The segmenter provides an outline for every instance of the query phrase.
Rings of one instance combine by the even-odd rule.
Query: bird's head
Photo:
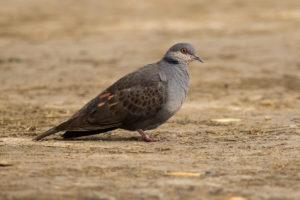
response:
[[[170,48],[164,56],[164,58],[162,59],[172,62],[173,60],[174,64],[177,60],[177,62],[187,64],[193,61],[193,60],[197,60],[203,63],[204,61],[198,56],[197,55],[194,46],[188,43],[177,43]]]

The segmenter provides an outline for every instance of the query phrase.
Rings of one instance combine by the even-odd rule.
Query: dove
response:
[[[194,46],[188,43],[177,43],[170,48],[165,54],[162,59],[155,63],[144,66],[131,73],[128,74],[121,78],[90,101],[71,117],[65,121],[37,136],[32,140],[40,140],[45,137],[59,132],[64,131],[63,138],[73,138],[97,134],[118,129],[124,129],[130,131],[136,131],[141,135],[140,140],[148,142],[160,141],[158,138],[152,138],[147,135],[145,131],[154,129],[166,122],[169,119],[180,109],[187,95],[189,84],[189,64],[195,60],[204,62],[196,53]]]

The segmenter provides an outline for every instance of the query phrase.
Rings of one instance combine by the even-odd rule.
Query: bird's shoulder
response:
[[[159,64],[160,63],[153,63],[140,68],[137,70],[126,75],[117,81],[108,88],[105,90],[110,92],[114,92],[130,88],[139,86],[143,87],[147,86],[154,85],[159,82],[166,82],[167,80],[165,72],[163,70]]]

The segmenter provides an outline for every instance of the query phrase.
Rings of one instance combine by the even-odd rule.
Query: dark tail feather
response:
[[[102,133],[116,129],[116,127],[113,127],[109,128],[97,130],[87,131],[67,131],[61,136],[66,139],[70,138],[73,138],[85,136],[93,135],[97,134]]]
[[[53,134],[59,132],[59,130],[55,129],[58,127],[54,127],[50,129],[37,136],[34,138],[32,139],[35,141],[41,140],[41,139],[45,137]]]

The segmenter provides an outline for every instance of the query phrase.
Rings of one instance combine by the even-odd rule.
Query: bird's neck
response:
[[[162,60],[167,63],[170,64],[180,64],[180,62],[176,59],[169,57],[163,57],[163,59]]]
[[[179,109],[187,95],[189,83],[189,74],[187,65],[185,64],[180,63],[176,64],[171,64],[170,62],[166,63],[165,59],[161,62],[165,63],[160,65],[165,73],[167,77],[168,83],[168,101],[171,102],[169,106],[171,107],[168,109],[175,111],[175,112]]]
[[[179,59],[172,57],[166,55],[166,56],[163,57],[162,60],[163,61],[169,64],[176,64],[174,65],[179,64],[187,65],[185,66],[187,67],[190,62],[188,61],[184,61],[186,60]]]
[[[169,83],[172,84],[176,85],[176,87],[182,87],[187,93],[187,88],[189,84],[189,75],[188,64],[186,64],[178,62],[175,63],[176,59],[175,61],[173,57],[172,60],[168,59],[168,57],[164,57],[161,62],[163,63],[159,66],[162,66],[162,68],[166,73],[168,77]]]
[[[163,65],[167,66],[173,71],[183,71],[187,72],[188,75],[188,67],[189,63],[185,63],[181,62],[175,58],[173,58],[165,56],[160,62],[161,63],[166,63]]]

